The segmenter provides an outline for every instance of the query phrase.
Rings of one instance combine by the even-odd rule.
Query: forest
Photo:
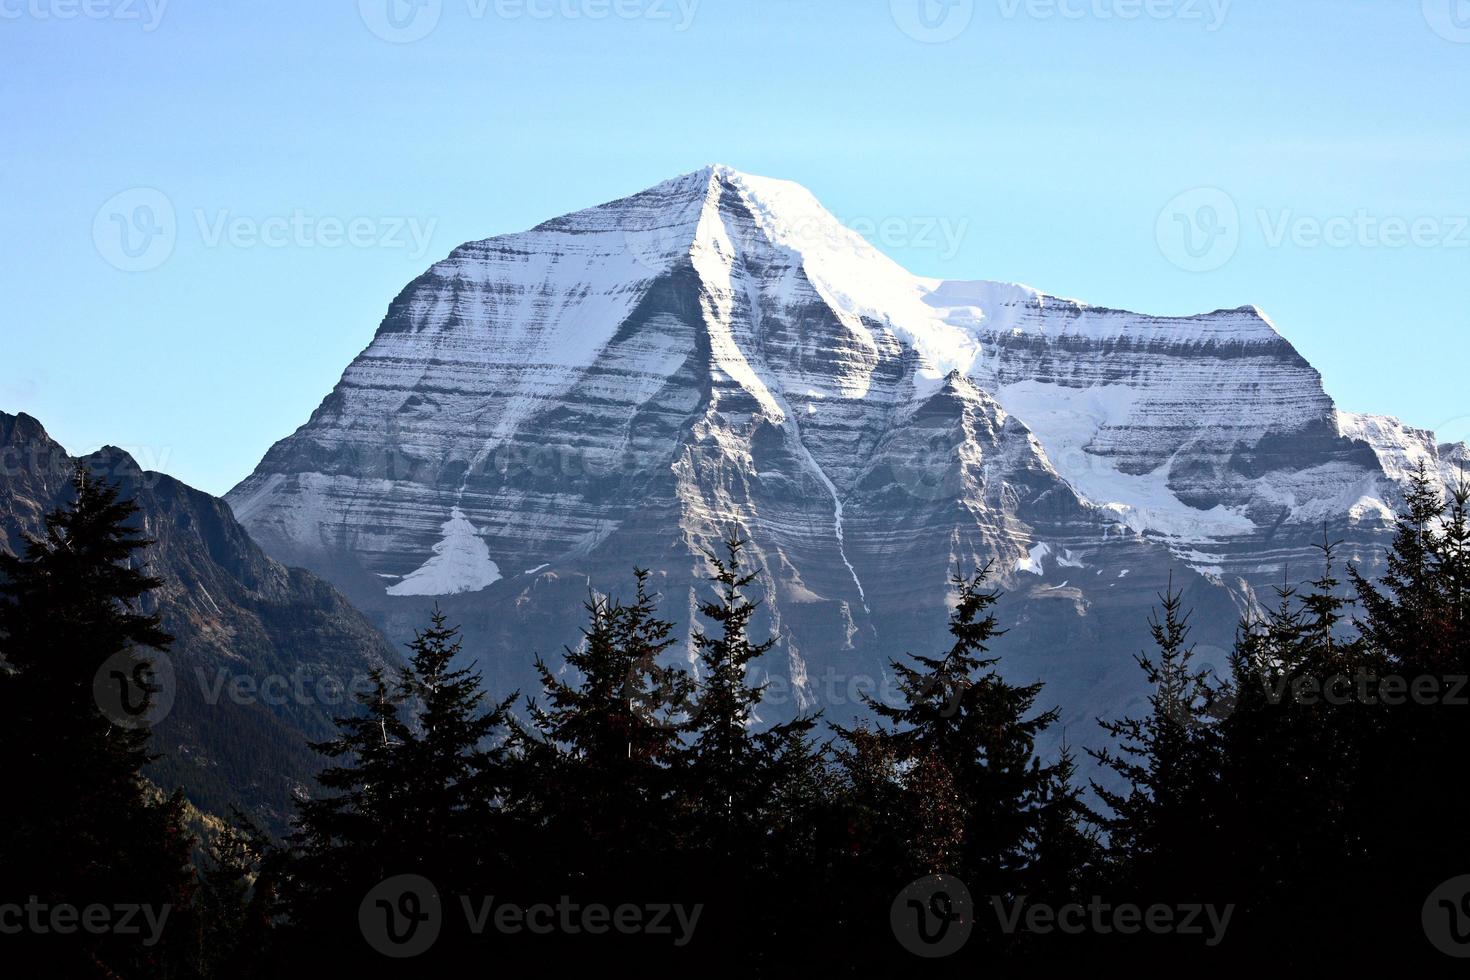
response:
[[[372,673],[328,739],[308,746],[323,759],[317,785],[300,794],[291,833],[275,836],[239,812],[201,825],[180,788],[148,782],[151,661],[171,640],[137,602],[158,585],[136,557],[147,542],[117,488],[79,469],[72,496],[19,557],[0,557],[0,740],[8,798],[0,854],[0,949],[11,976],[217,978],[342,975],[436,976],[455,968],[669,968],[738,976],[863,975],[968,967],[1007,977],[1048,966],[1126,963],[1129,970],[1395,966],[1446,973],[1470,954],[1470,847],[1462,830],[1470,665],[1470,488],[1442,495],[1421,469],[1407,493],[1383,575],[1369,581],[1323,535],[1320,568],[1241,620],[1226,677],[1194,662],[1188,610],[1173,588],[1159,595],[1138,669],[1151,695],[1139,716],[1108,720],[1051,759],[1035,747],[1058,717],[1043,688],[1004,677],[1005,631],[987,568],[957,568],[949,584],[949,648],[893,652],[898,697],[868,700],[867,720],[844,725],[817,715],[764,723],[758,665],[778,640],[752,632],[754,568],[738,533],[708,554],[710,584],[687,652],[664,616],[648,570],[632,569],[621,596],[589,595],[560,665],[537,661],[540,690],[488,692],[461,652],[468,639],[437,609],[427,614],[402,668]]]

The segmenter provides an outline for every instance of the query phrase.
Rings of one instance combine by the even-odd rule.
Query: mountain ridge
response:
[[[749,537],[766,572],[767,625],[783,634],[783,675],[799,690],[818,662],[881,679],[897,646],[941,640],[946,579],[956,564],[988,563],[1033,633],[1016,669],[1053,680],[1044,644],[1095,645],[1111,685],[1145,639],[1140,628],[1109,637],[1097,610],[1144,619],[1150,597],[1174,577],[1198,593],[1205,644],[1225,649],[1238,616],[1289,567],[1310,567],[1325,526],[1371,574],[1383,553],[1402,472],[1382,460],[1426,458],[1443,480],[1450,456],[1396,423],[1370,423],[1335,408],[1317,372],[1254,305],[1185,317],[1156,317],[1097,307],[1016,284],[914,277],[832,216],[802,187],[714,165],[517,233],[462,244],[399,292],[370,343],[303,427],[277,444],[226,500],[269,552],[326,575],[398,637],[414,604],[435,593],[493,634],[481,659],[523,687],[510,635],[552,651],[575,637],[497,627],[551,600],[574,604],[567,581],[609,592],[632,563],[663,569],[670,599],[687,629],[705,548],[733,527]]]
[[[68,501],[75,466],[120,485],[120,495],[137,503],[140,532],[152,542],[138,557],[163,584],[143,599],[144,610],[157,612],[175,641],[167,653],[166,712],[154,727],[154,747],[162,757],[147,768],[147,775],[168,791],[179,785],[198,808],[224,817],[236,806],[276,834],[287,831],[295,797],[313,792],[312,777],[322,762],[306,745],[332,732],[331,715],[349,710],[350,694],[337,699],[321,682],[348,685],[374,668],[402,662],[383,636],[330,585],[305,570],[283,567],[260,550],[223,501],[164,474],[142,469],[126,451],[110,446],[73,458],[33,416],[0,414],[0,550],[22,554],[27,537],[39,534],[45,514]],[[271,693],[271,678],[277,679],[280,696]]]

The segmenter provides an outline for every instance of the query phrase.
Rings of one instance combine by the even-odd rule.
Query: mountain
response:
[[[226,500],[267,552],[326,576],[395,636],[404,636],[435,596],[463,623],[492,682],[527,687],[532,651],[552,655],[578,637],[575,611],[587,590],[625,592],[633,564],[654,568],[670,614],[687,626],[704,567],[700,552],[733,527],[749,536],[761,567],[765,622],[783,641],[769,658],[768,715],[825,707],[834,721],[858,712],[861,692],[886,692],[888,657],[942,643],[948,574],[976,562],[991,562],[1009,634],[996,647],[1012,676],[1043,679],[1066,724],[1090,734],[1093,717],[1134,707],[1142,693],[1132,655],[1147,644],[1146,611],[1169,582],[1185,591],[1204,659],[1222,665],[1238,618],[1270,586],[1317,571],[1324,532],[1371,572],[1381,560],[1405,470],[1421,460],[1448,474],[1467,454],[1392,420],[1337,411],[1315,371],[1255,307],[1185,317],[1154,317],[1090,306],[1014,284],[916,278],[838,222],[801,186],[713,166],[522,232],[462,245],[410,283],[393,301],[372,340],[301,429],[277,443]]]
[[[277,833],[286,830],[294,794],[309,792],[322,759],[305,744],[329,736],[332,715],[345,713],[351,697],[343,690],[374,667],[402,662],[382,634],[327,583],[305,570],[286,567],[266,555],[249,537],[224,502],[160,473],[142,470],[128,454],[110,446],[80,460],[91,472],[121,485],[121,495],[139,504],[141,531],[155,542],[142,553],[148,571],[164,582],[145,602],[161,613],[164,628],[175,637],[158,700],[170,707],[154,727],[153,750],[163,755],[145,771],[162,788],[181,787],[199,809],[223,816],[237,806]],[[27,535],[39,534],[44,514],[67,500],[76,462],[31,416],[0,413],[0,550],[23,553]]]

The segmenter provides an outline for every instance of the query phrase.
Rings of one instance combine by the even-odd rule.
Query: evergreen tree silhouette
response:
[[[1219,693],[1211,687],[1207,670],[1193,665],[1194,645],[1189,642],[1189,614],[1183,608],[1182,594],[1172,588],[1172,577],[1148,623],[1156,653],[1135,656],[1150,689],[1148,715],[1098,722],[1115,745],[1088,751],[1098,763],[1118,776],[1124,787],[1118,791],[1094,780],[1093,788],[1109,812],[1102,821],[1109,836],[1109,853],[1118,886],[1124,891],[1180,902],[1190,897],[1191,869],[1181,866],[1179,854],[1199,852],[1199,843],[1214,841],[1213,811],[1220,770],[1219,730],[1209,720],[1208,708]]]
[[[1002,634],[993,609],[1000,593],[984,588],[988,566],[967,575],[956,573],[951,581],[957,600],[948,627],[955,642],[940,656],[910,655],[911,662],[890,661],[898,680],[898,702],[890,705],[870,696],[867,703],[885,724],[880,730],[903,774],[902,781],[910,809],[924,814],[930,831],[951,827],[949,844],[942,851],[947,868],[939,866],[940,842],[936,837],[920,850],[930,854],[924,872],[948,871],[983,883],[990,894],[1017,895],[1039,804],[1052,773],[1035,756],[1035,738],[1058,718],[1056,709],[1033,713],[1042,684],[1010,684],[995,670],[1000,658],[987,656],[990,641]]]
[[[487,701],[479,671],[453,665],[463,649],[458,627],[449,627],[445,613],[435,607],[429,624],[408,645],[412,654],[397,683],[396,699],[414,708],[414,722],[398,756],[398,770],[407,776],[406,797],[410,806],[405,816],[420,850],[408,859],[425,871],[442,889],[464,890],[506,868],[508,841],[497,805],[509,786],[509,746],[497,736],[507,731],[513,694],[497,703]]]
[[[177,910],[188,900],[192,881],[187,864],[192,841],[182,828],[183,797],[164,797],[139,774],[150,758],[147,722],[167,694],[152,666],[171,642],[155,615],[139,611],[140,602],[162,583],[140,570],[143,551],[152,543],[135,528],[138,508],[113,486],[79,465],[73,476],[71,502],[46,514],[42,536],[31,539],[21,557],[0,556],[0,738],[5,746],[5,782],[16,790],[7,807],[5,833],[0,837],[0,903],[38,901],[47,905],[135,904]],[[140,936],[79,930],[75,935],[6,937],[19,963],[28,951],[46,957],[55,973],[138,974],[161,970],[168,944],[144,947]]]
[[[361,711],[334,719],[339,734],[311,747],[333,761],[316,776],[326,794],[300,801],[288,880],[283,883],[282,902],[295,932],[304,938],[314,934],[348,942],[342,934],[351,924],[338,914],[379,882],[393,875],[419,872],[409,858],[409,836],[417,831],[407,820],[413,804],[407,797],[413,776],[402,767],[403,747],[412,736],[403,716],[403,706],[382,669],[370,671],[367,689],[355,694]]]
[[[1085,799],[1085,790],[1078,777],[1076,756],[1064,741],[1040,800],[1030,848],[1030,859],[1025,876],[1027,894],[1036,900],[1056,907],[1090,898],[1101,883],[1104,853],[1099,831],[1101,819]]]
[[[1411,476],[1382,579],[1375,586],[1354,567],[1348,574],[1364,613],[1356,624],[1369,645],[1390,659],[1397,668],[1410,673],[1467,670],[1465,627],[1466,596],[1470,594],[1470,524],[1465,513],[1470,487],[1462,480],[1446,503],[1422,462]]]
[[[760,604],[748,599],[743,591],[760,576],[756,570],[746,571],[741,557],[747,542],[734,534],[724,541],[725,556],[706,553],[718,597],[698,603],[698,614],[719,628],[717,633],[696,628],[693,641],[700,665],[690,725],[692,741],[681,764],[686,800],[703,835],[699,846],[731,860],[765,834],[764,814],[779,787],[790,775],[790,763],[796,761],[787,749],[803,744],[799,738],[814,726],[814,719],[804,718],[756,731],[754,710],[763,697],[764,686],[750,682],[749,667],[777,644],[777,636],[754,643],[749,634],[751,620]]]
[[[764,897],[784,886],[794,895],[811,894],[817,882],[814,867],[802,861],[815,859],[814,842],[801,831],[820,822],[825,778],[809,736],[816,719],[805,717],[761,728],[755,714],[766,688],[751,679],[751,665],[776,645],[776,636],[753,642],[749,628],[759,605],[743,593],[759,576],[744,561],[745,540],[733,533],[724,542],[724,555],[706,552],[717,597],[699,602],[698,613],[719,631],[697,628],[693,634],[699,669],[689,725],[689,742],[677,766],[680,819],[689,821],[684,837],[700,892],[719,886],[702,948],[714,964],[735,949],[758,971],[802,948],[801,933],[810,931],[810,921]],[[741,936],[762,934],[772,939],[766,948],[745,947]]]
[[[336,719],[338,736],[312,746],[334,762],[319,774],[318,781],[330,794],[300,802],[295,837],[281,873],[281,907],[291,923],[278,954],[286,961],[305,958],[317,963],[334,956],[370,958],[354,912],[369,891],[388,878],[415,874],[430,881],[447,902],[456,894],[476,894],[490,883],[503,884],[510,853],[524,861],[500,804],[511,783],[509,749],[496,735],[507,728],[509,700],[487,703],[476,671],[452,666],[460,650],[457,627],[448,626],[445,615],[436,608],[426,629],[416,632],[408,664],[393,679],[380,669],[369,673],[367,689],[356,695],[360,711]]]
[[[1372,723],[1362,727],[1353,797],[1346,804],[1353,832],[1348,869],[1354,880],[1343,901],[1379,907],[1412,908],[1449,875],[1445,868],[1470,866],[1470,847],[1462,831],[1463,789],[1455,774],[1463,768],[1462,749],[1470,735],[1470,663],[1465,613],[1470,606],[1470,522],[1466,518],[1470,489],[1462,473],[1443,498],[1422,464],[1412,478],[1382,578],[1374,584],[1355,569],[1349,574],[1362,613],[1355,622],[1363,638],[1363,657],[1380,682],[1366,686],[1371,705],[1357,712]],[[1400,916],[1388,923],[1365,921],[1370,915],[1345,917],[1346,929],[1374,928],[1401,944],[1417,942],[1412,917]]]
[[[588,618],[581,644],[564,652],[568,675],[560,676],[542,660],[536,660],[546,703],[530,702],[531,730],[524,735],[527,777],[526,802],[551,838],[561,841],[558,865],[584,878],[589,868],[602,867],[606,877],[625,878],[638,866],[646,869],[652,853],[670,845],[673,828],[669,815],[673,788],[670,766],[680,755],[682,730],[687,721],[690,683],[686,673],[659,660],[672,643],[672,624],[657,616],[657,596],[650,591],[648,571],[635,569],[635,599],[628,605],[594,595],[584,605]]]

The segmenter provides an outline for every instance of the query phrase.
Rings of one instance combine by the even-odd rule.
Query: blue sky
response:
[[[371,335],[394,293],[459,242],[516,230],[713,162],[798,181],[915,273],[1012,280],[1100,304],[1171,314],[1256,303],[1319,369],[1342,407],[1391,414],[1462,439],[1470,434],[1470,397],[1463,379],[1470,304],[1470,0],[412,0],[155,0],[0,0],[0,285],[0,410],[32,412],[73,452],[110,442],[199,487],[220,494],[246,475],[270,443],[300,425]]]

